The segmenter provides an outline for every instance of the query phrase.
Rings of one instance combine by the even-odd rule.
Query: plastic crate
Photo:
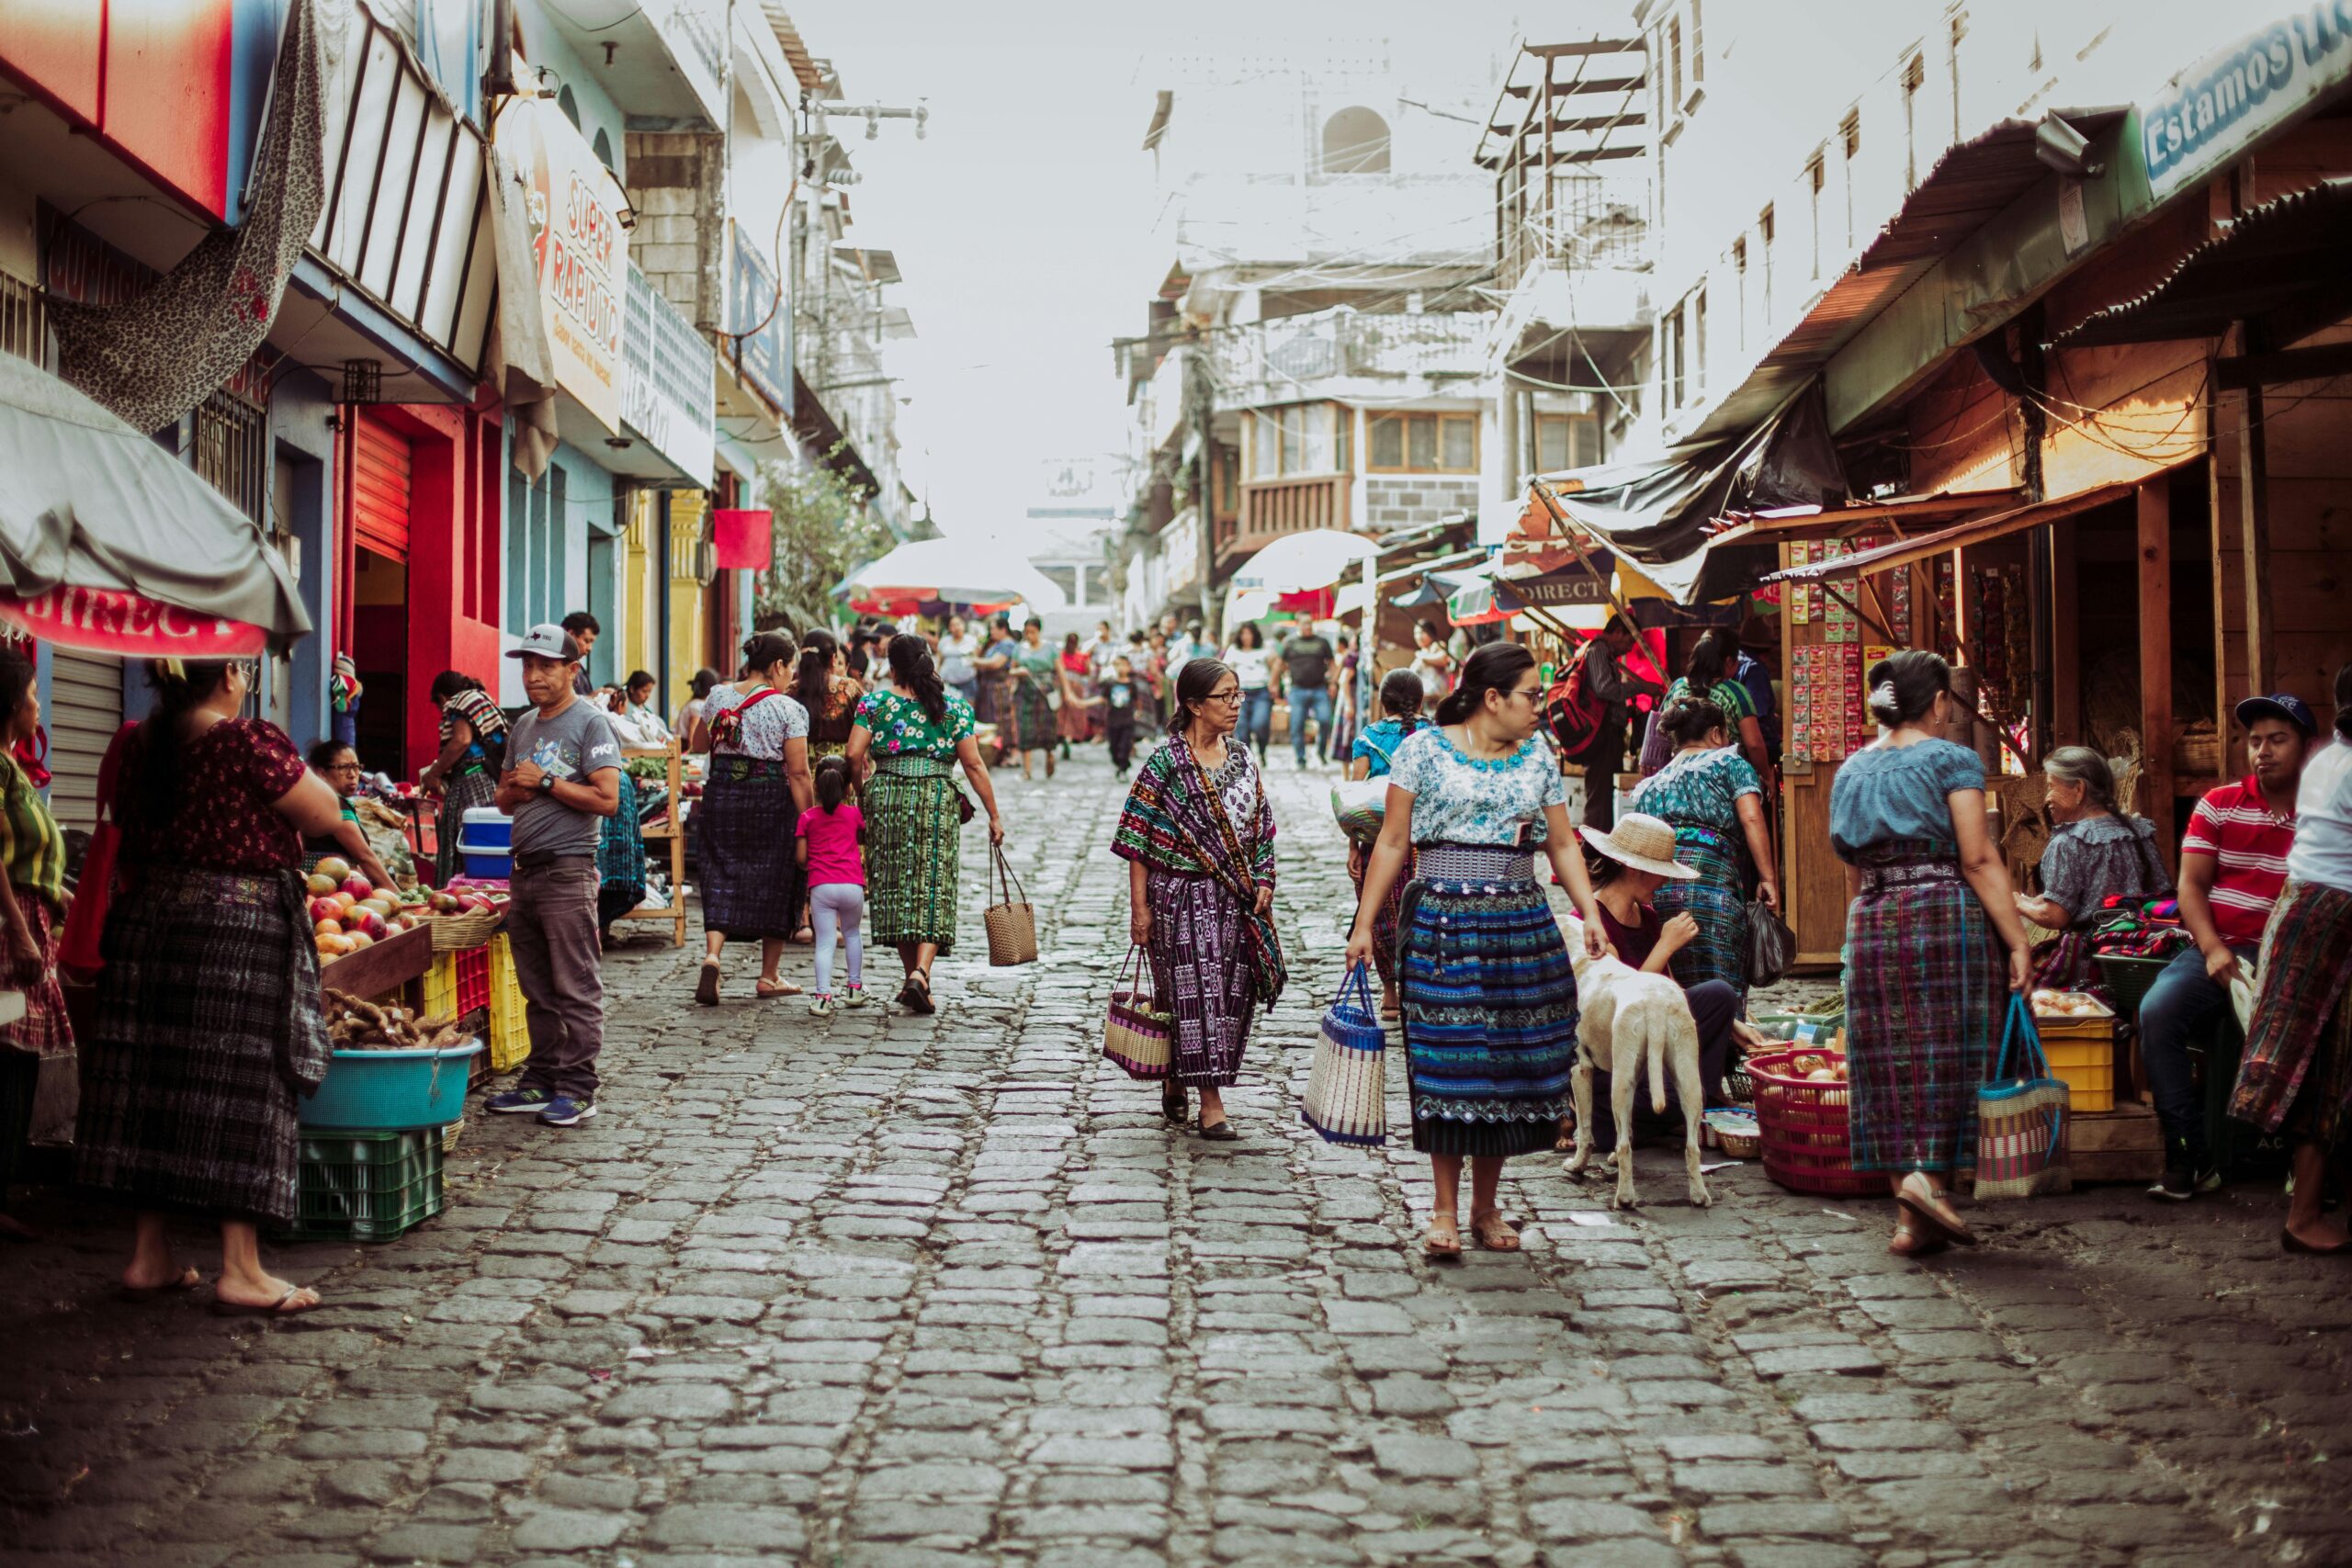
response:
[[[500,932],[490,942],[489,1057],[492,1073],[503,1073],[519,1065],[529,1055],[530,1046],[525,1017],[525,1005],[511,954],[511,942],[507,933]]]
[[[444,1128],[307,1134],[300,1139],[296,1218],[278,1234],[293,1239],[370,1241],[390,1240],[442,1212],[445,1201]]]
[[[298,1122],[307,1128],[374,1131],[438,1128],[461,1117],[472,1056],[483,1049],[478,1040],[436,1050],[335,1050],[325,1078],[313,1094],[298,1101]]]
[[[1767,1176],[1791,1191],[1826,1196],[1859,1196],[1885,1193],[1887,1180],[1883,1172],[1859,1172],[1852,1167],[1849,1129],[1850,1085],[1846,1082],[1815,1082],[1796,1077],[1786,1070],[1796,1053],[1758,1053],[1746,1065],[1755,1086],[1757,1114]]]
[[[424,978],[424,1017],[464,1016],[488,1006],[491,992],[490,953],[487,943],[478,947],[439,953]]]
[[[2045,1033],[2043,1044],[2052,1075],[2067,1084],[2069,1090],[2069,1110],[2078,1112],[2102,1112],[2114,1109],[2114,1045],[2111,1038],[2098,1040],[2051,1040]]]

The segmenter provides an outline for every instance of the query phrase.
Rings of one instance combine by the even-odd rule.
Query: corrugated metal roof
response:
[[[775,0],[764,0],[763,10],[799,85],[805,91],[814,93],[822,91],[825,84],[824,73],[818,67],[785,7]]]
[[[2105,309],[2052,339],[2054,345],[2092,346],[2218,336],[2238,321],[2259,316],[2346,287],[2346,255],[2352,255],[2352,180],[2332,179],[2256,208],[2233,221],[2226,231],[2191,251],[2159,285],[2137,298]]]
[[[2036,120],[2007,119],[1947,151],[1880,231],[1792,331],[1759,363],[1741,387],[1711,411],[1686,440],[1703,440],[1747,427],[1769,412],[1823,367],[1901,293],[2051,172],[2034,156]],[[2064,118],[2088,137],[2096,137],[2121,118],[2123,110],[2063,111]]]

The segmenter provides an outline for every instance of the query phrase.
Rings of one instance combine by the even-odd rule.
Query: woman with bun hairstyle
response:
[[[1254,1010],[1277,1000],[1286,980],[1280,943],[1269,917],[1275,882],[1274,823],[1260,771],[1244,743],[1233,739],[1244,705],[1240,680],[1231,667],[1203,653],[1186,660],[1175,680],[1177,705],[1169,739],[1142,763],[1117,827],[1113,852],[1130,863],[1131,935],[1149,957],[1155,996],[1173,1016],[1175,1068],[1162,1093],[1162,1112],[1171,1123],[1186,1119],[1186,1090],[1200,1089],[1199,1135],[1206,1141],[1231,1141],[1238,1136],[1222,1103],[1222,1089],[1236,1083]]]
[[[1409,667],[1390,671],[1380,687],[1379,699],[1384,716],[1354,739],[1351,750],[1350,777],[1361,781],[1385,776],[1390,773],[1392,759],[1406,739],[1430,722],[1422,715],[1426,694],[1420,676]],[[1403,893],[1414,872],[1409,847],[1406,863],[1375,916],[1374,958],[1383,988],[1382,1017],[1393,1019],[1401,1016],[1396,976],[1396,942]],[[1351,841],[1349,867],[1351,882],[1361,895],[1371,847],[1367,841]]]
[[[1978,1089],[1996,1066],[2009,991],[2023,992],[2031,980],[2032,960],[2004,861],[1986,826],[1982,763],[1973,751],[1937,737],[1951,708],[1949,666],[1933,653],[1907,649],[1871,667],[1868,705],[1881,730],[1879,740],[1846,760],[1831,790],[1830,829],[1833,851],[1848,864],[1849,904],[1845,962],[1854,1166],[1885,1173],[1898,1206],[1890,1251],[1910,1258],[1976,1240],[1943,1191],[1950,1170],[1974,1162]]]
[[[1380,909],[1415,853],[1419,862],[1401,905],[1397,950],[1415,1149],[1431,1156],[1435,1203],[1423,1250],[1433,1258],[1460,1256],[1459,1189],[1463,1160],[1472,1162],[1471,1231],[1480,1247],[1516,1251],[1521,1240],[1498,1206],[1503,1160],[1552,1148],[1560,1118],[1568,1112],[1578,1012],[1576,980],[1557,920],[1533,871],[1533,852],[1543,849],[1582,919],[1582,941],[1596,958],[1607,946],[1577,840],[1566,818],[1566,791],[1556,755],[1540,726],[1543,682],[1532,654],[1517,644],[1497,642],[1473,651],[1430,726],[1407,736],[1392,758],[1385,822],[1366,871],[1346,958],[1350,966],[1373,960]]]
[[[696,980],[695,1000],[715,1007],[720,999],[723,946],[728,940],[760,942],[762,965],[753,994],[762,1000],[799,994],[800,987],[779,976],[785,944],[803,924],[805,883],[794,855],[793,826],[813,800],[808,761],[809,713],[789,692],[796,648],[787,636],[772,631],[756,633],[741,645],[748,678],[713,688],[695,727],[695,749],[710,752],[705,791],[693,814],[706,950]]]
[[[1780,908],[1774,844],[1763,806],[1763,781],[1751,762],[1732,746],[1732,718],[1716,701],[1686,695],[1669,700],[1653,727],[1672,747],[1665,764],[1638,786],[1632,799],[1633,810],[1664,819],[1675,831],[1674,862],[1694,873],[1691,878],[1668,881],[1657,889],[1656,907],[1664,917],[1690,913],[1698,926],[1698,936],[1674,953],[1671,968],[1676,981],[1688,988],[1707,981],[1722,981],[1745,1000],[1749,932],[1744,890],[1752,866],[1759,899],[1770,909]]]

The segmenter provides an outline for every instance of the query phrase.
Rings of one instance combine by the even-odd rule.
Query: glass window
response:
[[[1040,565],[1037,569],[1041,574],[1061,590],[1069,604],[1075,606],[1084,603],[1079,592],[1079,568],[1074,565]]]
[[[1552,472],[1569,468],[1569,421],[1562,416],[1539,416],[1537,430],[1537,465],[1540,471]]]
[[[1468,416],[1457,416],[1440,420],[1442,468],[1457,472],[1473,471],[1477,468],[1476,419]]]
[[[1295,474],[1304,471],[1305,464],[1304,438],[1305,431],[1304,410],[1293,405],[1280,412],[1280,472],[1285,475]]]
[[[1400,415],[1374,415],[1369,423],[1369,466],[1375,469],[1396,469],[1404,467],[1405,421]]]
[[[1590,418],[1580,418],[1572,422],[1570,428],[1572,436],[1571,467],[1581,468],[1598,466],[1602,460],[1600,422]]]
[[[1354,413],[1351,409],[1338,405],[1329,405],[1334,430],[1335,470],[1351,473],[1353,469],[1352,447],[1354,429]]]
[[[1253,479],[1267,479],[1281,477],[1281,434],[1278,421],[1272,412],[1259,412],[1253,415],[1252,429],[1250,476]]]
[[[1437,468],[1437,429],[1435,421],[1424,417],[1411,420],[1408,431],[1408,468],[1415,471],[1430,472]]]

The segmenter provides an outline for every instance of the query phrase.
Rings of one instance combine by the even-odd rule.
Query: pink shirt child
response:
[[[845,802],[830,813],[820,807],[810,807],[799,818],[797,832],[808,840],[807,881],[809,887],[845,883],[862,887],[865,884],[858,839],[863,824],[863,813],[857,806]]]

